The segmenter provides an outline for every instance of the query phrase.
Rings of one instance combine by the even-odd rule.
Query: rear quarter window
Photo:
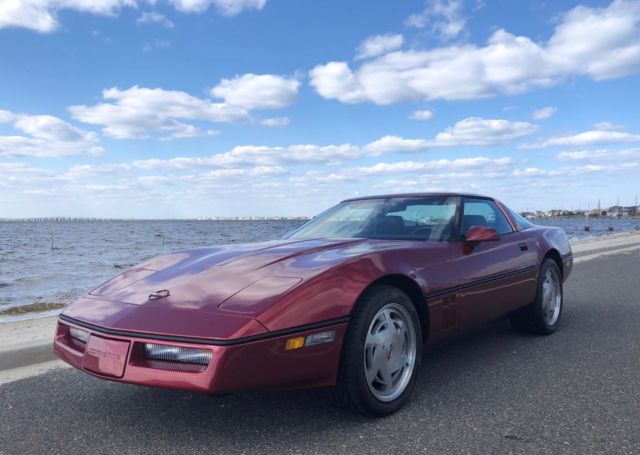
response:
[[[517,230],[524,230],[530,228],[534,226],[532,223],[522,216],[516,212],[509,208],[507,208],[507,210],[515,224],[516,224]]]

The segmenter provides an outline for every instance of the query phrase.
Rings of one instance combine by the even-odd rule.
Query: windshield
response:
[[[380,198],[346,201],[326,211],[286,237],[289,238],[303,239],[318,238],[360,238],[426,240],[445,241],[450,239],[455,220],[456,211],[459,203],[459,198],[450,196],[423,196],[408,198]]]

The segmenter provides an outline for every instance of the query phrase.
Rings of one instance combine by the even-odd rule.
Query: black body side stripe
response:
[[[438,291],[434,291],[429,293],[425,293],[424,295],[425,299],[431,299],[448,294],[453,293],[458,291],[459,287],[460,286],[453,286],[455,287],[446,288]]]
[[[535,270],[539,267],[536,266],[531,266],[518,270],[504,273],[486,278],[479,279],[471,282],[424,294],[424,299],[432,299],[444,295],[456,292],[473,287],[505,279],[512,277]]]
[[[345,317],[327,320],[316,323],[308,324],[257,335],[227,340],[185,337],[136,332],[106,328],[93,324],[85,322],[60,314],[59,318],[64,321],[104,334],[153,340],[172,341],[197,344],[220,346],[228,346],[269,339],[315,329],[327,327],[348,322],[349,317]]]

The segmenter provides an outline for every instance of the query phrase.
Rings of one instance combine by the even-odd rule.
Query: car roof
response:
[[[359,200],[375,199],[398,198],[402,198],[423,197],[427,196],[464,197],[470,197],[495,200],[494,198],[487,196],[478,194],[468,193],[439,192],[438,192],[418,192],[414,193],[387,194],[379,195],[363,196],[361,197],[349,198],[342,201],[343,202]]]

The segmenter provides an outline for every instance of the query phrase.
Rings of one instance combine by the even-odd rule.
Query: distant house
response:
[[[638,208],[635,206],[621,206],[618,205],[607,208],[607,216],[614,217],[624,217],[633,216],[638,214]]]

